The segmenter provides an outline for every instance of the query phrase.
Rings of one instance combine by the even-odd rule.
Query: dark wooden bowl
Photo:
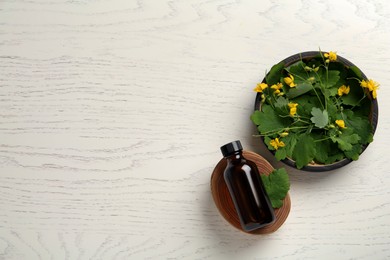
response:
[[[317,164],[313,163],[303,167],[304,168],[299,169],[304,171],[321,172],[335,170],[348,164],[353,161],[348,158],[343,159],[338,161],[331,164],[323,165],[325,164]],[[299,53],[291,56],[283,60],[284,66],[285,68],[301,60],[310,59],[320,55],[320,51],[309,51],[307,52]],[[378,121],[378,116],[379,112],[377,99],[371,99],[371,113],[370,117],[373,131],[372,133],[375,133]],[[355,66],[352,62],[338,55],[337,60],[343,64],[348,67]],[[257,93],[255,101],[255,111],[261,109],[261,93]],[[289,158],[285,158],[282,162],[292,167],[296,168],[295,161]],[[367,80],[366,75],[359,69],[361,73],[363,79]],[[362,147],[362,154],[366,148],[367,148],[368,144]],[[265,82],[265,77],[262,81]],[[270,151],[270,152],[274,153],[274,151]]]
[[[211,190],[214,201],[221,215],[232,225],[243,232],[253,234],[267,234],[276,231],[286,220],[291,208],[291,201],[288,193],[281,208],[275,210],[275,214],[276,218],[275,222],[265,227],[249,232],[245,232],[241,227],[238,215],[235,209],[234,205],[223,176],[224,171],[227,164],[226,159],[222,158],[214,169],[211,178]],[[253,152],[243,151],[243,156],[247,159],[254,162],[257,166],[260,173],[269,175],[274,169],[269,162],[259,155]]]

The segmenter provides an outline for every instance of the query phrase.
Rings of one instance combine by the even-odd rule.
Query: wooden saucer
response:
[[[211,178],[211,190],[214,201],[220,213],[230,224],[244,232],[246,232],[241,227],[239,219],[223,176],[224,170],[227,164],[226,159],[222,158],[214,169]],[[291,208],[291,202],[289,194],[287,194],[282,207],[275,210],[276,219],[274,223],[265,227],[246,233],[255,234],[267,234],[276,231],[286,220]],[[269,175],[274,169],[267,160],[266,160],[261,156],[253,152],[243,151],[243,156],[247,159],[254,162],[257,166],[260,173]]]

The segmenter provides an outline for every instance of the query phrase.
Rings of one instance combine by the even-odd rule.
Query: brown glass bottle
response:
[[[242,154],[242,147],[240,141],[234,141],[221,147],[221,151],[223,155],[227,160],[227,165],[224,172],[224,178],[239,217],[242,228],[245,231],[251,231],[265,226],[274,222],[275,220],[275,214],[263,184],[255,163],[244,158]]]

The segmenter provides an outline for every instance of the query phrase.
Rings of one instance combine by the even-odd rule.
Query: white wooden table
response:
[[[0,7],[0,259],[301,259],[385,259],[390,257],[390,84],[390,6],[387,1],[279,1],[111,0],[46,1],[42,0],[2,0]],[[212,170],[221,157],[219,146],[239,138],[246,149],[262,154],[276,167],[282,167],[253,135],[256,129],[248,119],[253,110],[255,95],[252,89],[270,67],[289,55],[318,48],[332,50],[355,63],[370,77],[381,83],[378,100],[380,110],[378,127],[374,140],[358,161],[334,172],[320,173],[299,172],[290,168],[292,208],[287,221],[276,233],[264,236],[247,235],[230,226],[219,214],[212,200],[209,185]]]

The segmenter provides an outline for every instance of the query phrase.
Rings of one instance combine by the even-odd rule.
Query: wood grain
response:
[[[79,0],[75,1],[5,0],[0,2],[0,259],[268,259],[272,258],[309,259],[390,259],[390,176],[387,168],[390,125],[390,69],[390,6],[383,0],[296,1],[164,0]],[[291,196],[294,207],[282,228],[268,236],[249,236],[233,228],[223,220],[214,205],[209,185],[212,169],[221,158],[218,148],[229,141],[240,139],[245,149],[261,154],[275,167],[281,166],[254,135],[257,131],[248,118],[253,110],[255,94],[252,90],[272,65],[286,57],[301,51],[315,50],[319,47],[323,50],[334,50],[360,67],[367,75],[382,84],[378,93],[379,121],[375,139],[359,160],[337,171],[321,174],[304,173],[288,168],[291,179]]]

